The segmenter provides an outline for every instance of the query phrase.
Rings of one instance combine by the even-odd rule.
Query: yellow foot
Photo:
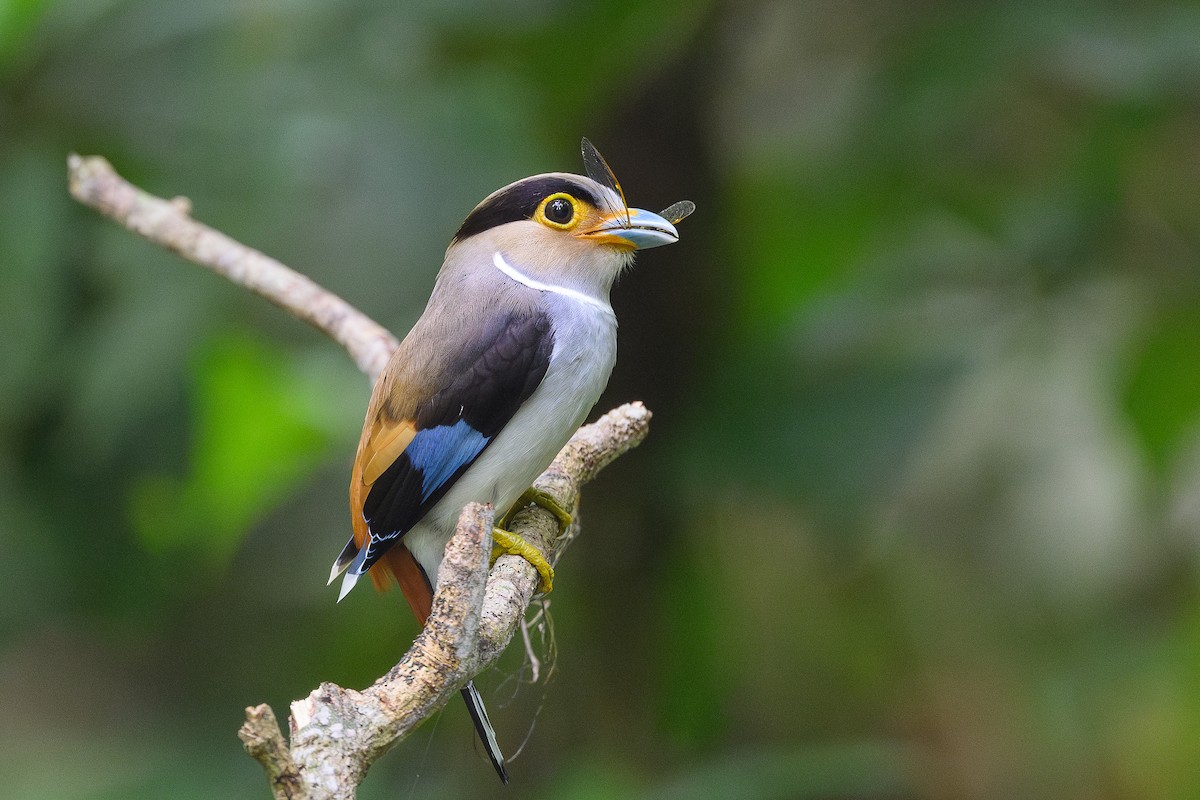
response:
[[[531,545],[522,537],[496,526],[492,531],[494,545],[491,556],[492,562],[501,556],[507,554],[520,556],[529,562],[538,572],[540,576],[540,583],[537,591],[543,594],[552,592],[553,584],[554,570],[539,550]]]
[[[553,496],[541,490],[531,487],[526,490],[512,507],[497,524],[501,528],[505,528],[509,519],[517,512],[529,504],[535,504],[550,512],[560,522],[560,536],[571,525],[573,518],[567,511],[560,506]]]

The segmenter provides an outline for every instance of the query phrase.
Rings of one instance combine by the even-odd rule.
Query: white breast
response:
[[[417,527],[404,536],[404,541],[436,587],[438,568],[462,507],[470,502],[492,502],[499,517],[511,506],[549,464],[589,414],[607,384],[616,356],[616,320],[608,304],[590,304],[548,291],[542,296],[552,321],[555,339],[548,370],[542,382],[491,444]]]

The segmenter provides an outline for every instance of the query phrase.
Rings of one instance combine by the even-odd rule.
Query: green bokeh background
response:
[[[189,196],[197,217],[307,273],[401,335],[421,311],[449,236],[476,202],[496,187],[534,172],[578,169],[578,138],[587,134],[614,165],[633,204],[655,209],[686,197],[699,204],[678,245],[647,253],[614,292],[622,354],[601,407],[641,398],[657,414],[649,441],[608,470],[585,496],[585,533],[563,562],[549,608],[555,625],[551,680],[530,684],[518,648],[481,681],[506,751],[524,744],[507,790],[497,784],[457,703],[385,757],[363,783],[361,798],[1196,798],[1200,789],[1200,5],[1180,2],[920,1],[485,3],[289,0],[0,0],[0,796],[17,799],[267,797],[265,780],[234,737],[245,706],[268,701],[280,712],[323,680],[362,686],[396,660],[416,632],[398,596],[359,591],[338,606],[323,579],[347,532],[345,482],[370,388],[336,345],[259,299],[131,235],[67,198],[66,153],[99,153],[152,193]]]

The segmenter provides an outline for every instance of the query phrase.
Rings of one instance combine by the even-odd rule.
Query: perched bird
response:
[[[579,427],[605,387],[615,361],[617,321],[609,302],[609,290],[618,274],[632,262],[634,251],[678,241],[674,225],[695,208],[688,202],[677,203],[661,215],[627,207],[618,181],[594,147],[584,138],[582,148],[587,177],[564,173],[543,174],[517,181],[489,195],[467,217],[451,241],[425,311],[390,360],[373,388],[349,487],[353,534],[332,567],[330,583],[344,570],[339,602],[368,571],[377,589],[384,590],[395,579],[421,625],[428,618],[442,555],[462,509],[469,502],[490,502],[502,513],[531,501],[549,507],[565,525],[571,521],[563,510],[529,487]],[[509,778],[482,700],[472,683],[462,690],[474,723],[501,780]],[[541,554],[499,526],[492,537],[504,551],[523,555],[540,571],[542,592],[550,591],[553,572]]]

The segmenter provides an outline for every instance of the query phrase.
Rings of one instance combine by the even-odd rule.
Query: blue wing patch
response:
[[[542,313],[529,315],[514,313],[485,315],[481,328],[469,338],[453,360],[453,368],[439,374],[440,389],[405,412],[419,430],[395,460],[378,475],[357,512],[367,524],[369,538],[353,556],[348,551],[338,558],[336,570],[346,564],[348,577],[366,572],[443,498],[457,479],[477,460],[542,381],[548,368],[554,340],[548,317]]]
[[[473,428],[464,420],[460,419],[453,425],[441,425],[420,431],[404,451],[414,468],[422,474],[422,502],[427,501],[433,493],[463,466],[472,462],[487,445],[491,439]]]

